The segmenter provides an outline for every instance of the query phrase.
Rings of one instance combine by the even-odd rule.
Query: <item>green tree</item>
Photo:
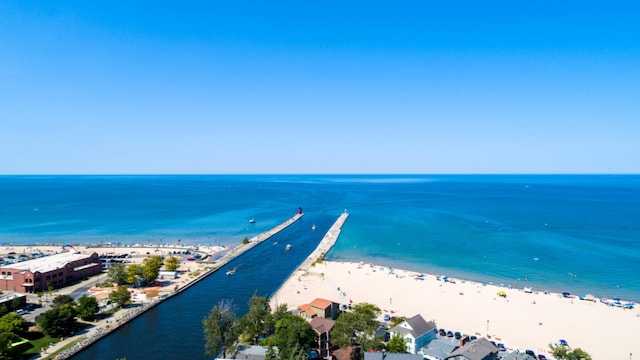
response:
[[[22,300],[20,297],[16,297],[11,301],[10,308],[13,310],[19,309],[23,304]]]
[[[235,307],[229,300],[223,300],[211,309],[208,315],[203,321],[203,326],[205,337],[205,354],[212,357],[218,357],[221,353],[223,358],[227,355],[231,353],[230,349],[236,341],[237,337],[238,324],[235,312]]]
[[[248,303],[249,308],[247,312],[243,317],[241,321],[241,324],[244,331],[243,334],[244,339],[252,344],[257,345],[261,336],[268,335],[269,330],[267,327],[269,324],[269,319],[271,314],[271,310],[268,296],[258,296],[255,292]]]
[[[161,256],[155,255],[147,257],[143,260],[141,276],[142,280],[147,284],[151,284],[158,278],[160,269],[163,265],[163,261]]]
[[[288,359],[296,354],[297,349],[296,346],[301,347],[303,351],[307,351],[316,344],[316,334],[309,323],[300,317],[289,313],[287,313],[284,317],[278,320],[275,325],[274,343],[278,348],[278,354],[280,359]]]
[[[24,317],[16,313],[8,313],[0,318],[0,333],[8,332],[17,335],[21,335],[27,332],[29,327],[28,323],[24,318]]]
[[[142,268],[140,265],[136,264],[132,264],[126,267],[126,275],[127,273],[126,282],[128,284],[132,284],[137,285],[138,280],[142,278]]]
[[[9,310],[6,305],[2,304],[1,306],[0,304],[0,316],[4,316],[5,314],[9,313]]]
[[[18,336],[12,333],[8,332],[0,332],[0,360],[11,360],[19,358],[19,354],[17,357],[16,355],[11,347],[11,343],[16,341],[20,338]]]
[[[131,299],[131,294],[128,289],[127,287],[122,285],[123,286],[118,286],[117,290],[114,291],[109,294],[109,298],[111,302],[116,304],[120,307],[122,307],[128,303]]]
[[[388,350],[389,352],[394,353],[406,353],[407,351],[407,345],[406,341],[402,335],[398,333],[396,333],[389,341],[387,344]]]
[[[165,259],[164,265],[166,270],[171,271],[176,271],[179,267],[180,265],[180,261],[178,257],[174,256],[170,256]]]
[[[281,359],[288,360],[308,360],[308,354],[304,347],[299,344],[294,344],[292,348],[289,352],[286,357],[281,357]]]
[[[265,336],[272,336],[275,332],[275,325],[277,321],[285,317],[289,313],[287,304],[280,304],[273,313],[269,315],[265,322]]]
[[[242,244],[247,244],[249,243],[249,239],[248,237],[244,237],[242,240]]]
[[[99,310],[98,302],[96,298],[92,296],[82,295],[77,302],[76,311],[78,315],[81,319],[86,321],[90,321],[94,320],[96,315]]]
[[[278,357],[276,351],[275,351],[273,346],[267,346],[264,360],[278,360]]]
[[[554,354],[554,358],[558,360],[593,360],[590,354],[580,348],[576,348],[572,349],[567,346],[561,346],[563,345],[558,346],[548,345]]]
[[[63,304],[43,313],[37,318],[37,322],[43,332],[51,336],[56,337],[69,334],[74,331],[76,324],[76,319],[75,321],[76,314],[74,308],[69,304]]]
[[[381,348],[382,342],[380,337],[374,336],[379,325],[376,319],[380,315],[380,310],[377,306],[367,303],[361,303],[353,306],[353,311],[342,313],[338,318],[332,331],[332,342],[339,347],[344,348],[353,345],[359,344],[363,351]]]
[[[74,305],[75,301],[73,297],[69,295],[65,294],[63,294],[56,296],[52,301],[52,307],[58,307],[62,305],[68,304],[72,306]]]
[[[119,285],[123,285],[128,284],[128,275],[126,265],[119,263],[111,267],[108,271],[107,276],[109,280],[113,283]]]

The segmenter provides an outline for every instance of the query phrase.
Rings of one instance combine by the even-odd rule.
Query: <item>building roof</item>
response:
[[[391,329],[391,332],[400,333],[404,335],[410,334],[414,338],[418,338],[429,332],[433,331],[436,327],[435,323],[431,321],[427,322],[419,313],[401,323]],[[408,325],[408,327],[405,326]]]
[[[463,346],[453,351],[446,359],[452,358],[458,356],[462,356],[470,360],[482,360],[486,358],[489,354],[498,352],[498,348],[485,338],[480,338],[467,343]]]
[[[298,309],[299,313],[302,312],[306,313],[313,317],[313,316],[317,316],[317,314],[312,308],[310,304],[302,304],[298,306]]]
[[[237,350],[236,354],[235,359],[250,360],[261,360],[265,359],[266,353],[266,348],[262,346],[248,346],[240,345]]]
[[[33,272],[39,272],[43,273],[64,268],[69,263],[74,261],[83,260],[91,257],[91,255],[83,254],[77,251],[70,251],[35,259],[29,260],[4,266],[2,268],[18,270],[27,270]]]
[[[536,360],[535,358],[525,353],[517,352],[509,352],[511,353],[504,354],[501,356],[501,360]]]
[[[321,309],[326,309],[332,306],[333,302],[329,300],[320,298],[316,298],[309,304],[310,306]]]
[[[315,317],[309,322],[311,326],[316,332],[320,334],[331,331],[335,324],[335,321],[332,320],[319,317]]]
[[[423,356],[417,354],[399,353],[377,352],[364,352],[364,360],[423,360]]]
[[[424,347],[420,350],[423,355],[428,356],[432,358],[443,359],[447,357],[451,352],[459,346],[459,340],[449,339],[442,339],[438,338],[431,341]]]

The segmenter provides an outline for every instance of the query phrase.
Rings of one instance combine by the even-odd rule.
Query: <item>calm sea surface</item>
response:
[[[0,176],[0,243],[28,244],[67,243],[173,244],[180,240],[182,244],[238,244],[243,237],[257,235],[290,217],[300,205],[305,213],[305,221],[312,223],[334,219],[347,208],[351,215],[335,247],[328,255],[329,259],[370,262],[480,281],[541,288],[550,290],[613,296],[640,301],[640,200],[640,176],[421,176],[363,176],[276,176]],[[248,221],[251,217],[257,220],[252,226]]]

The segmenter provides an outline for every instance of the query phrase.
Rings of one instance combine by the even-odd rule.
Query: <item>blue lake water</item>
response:
[[[372,262],[427,272],[521,286],[526,282],[531,286],[550,290],[613,296],[640,301],[640,284],[636,277],[640,270],[640,176],[496,175],[485,176],[369,175],[275,175],[271,176],[241,175],[232,176],[0,176],[0,243],[139,243],[236,244],[245,236],[251,237],[278,224],[302,207],[307,221],[314,222],[324,216],[336,217],[346,208],[351,214],[336,245],[328,255],[329,259]],[[249,224],[249,218],[256,218],[256,224]]]

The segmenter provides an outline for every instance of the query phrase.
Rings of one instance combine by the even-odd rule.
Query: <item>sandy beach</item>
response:
[[[272,306],[285,303],[292,309],[317,297],[329,299],[339,303],[371,303],[396,316],[412,316],[419,313],[427,320],[434,320],[438,327],[471,335],[490,337],[511,349],[530,349],[538,353],[549,354],[548,344],[564,339],[573,347],[579,347],[590,353],[594,359],[630,359],[630,353],[640,354],[640,310],[611,307],[599,302],[586,301],[576,298],[563,298],[561,294],[536,292],[528,293],[520,289],[512,289],[455,279],[446,282],[434,275],[424,274],[423,280],[416,279],[417,272],[386,268],[370,264],[325,261],[317,265],[298,269],[272,297]],[[498,296],[498,291],[505,291],[506,297]]]

